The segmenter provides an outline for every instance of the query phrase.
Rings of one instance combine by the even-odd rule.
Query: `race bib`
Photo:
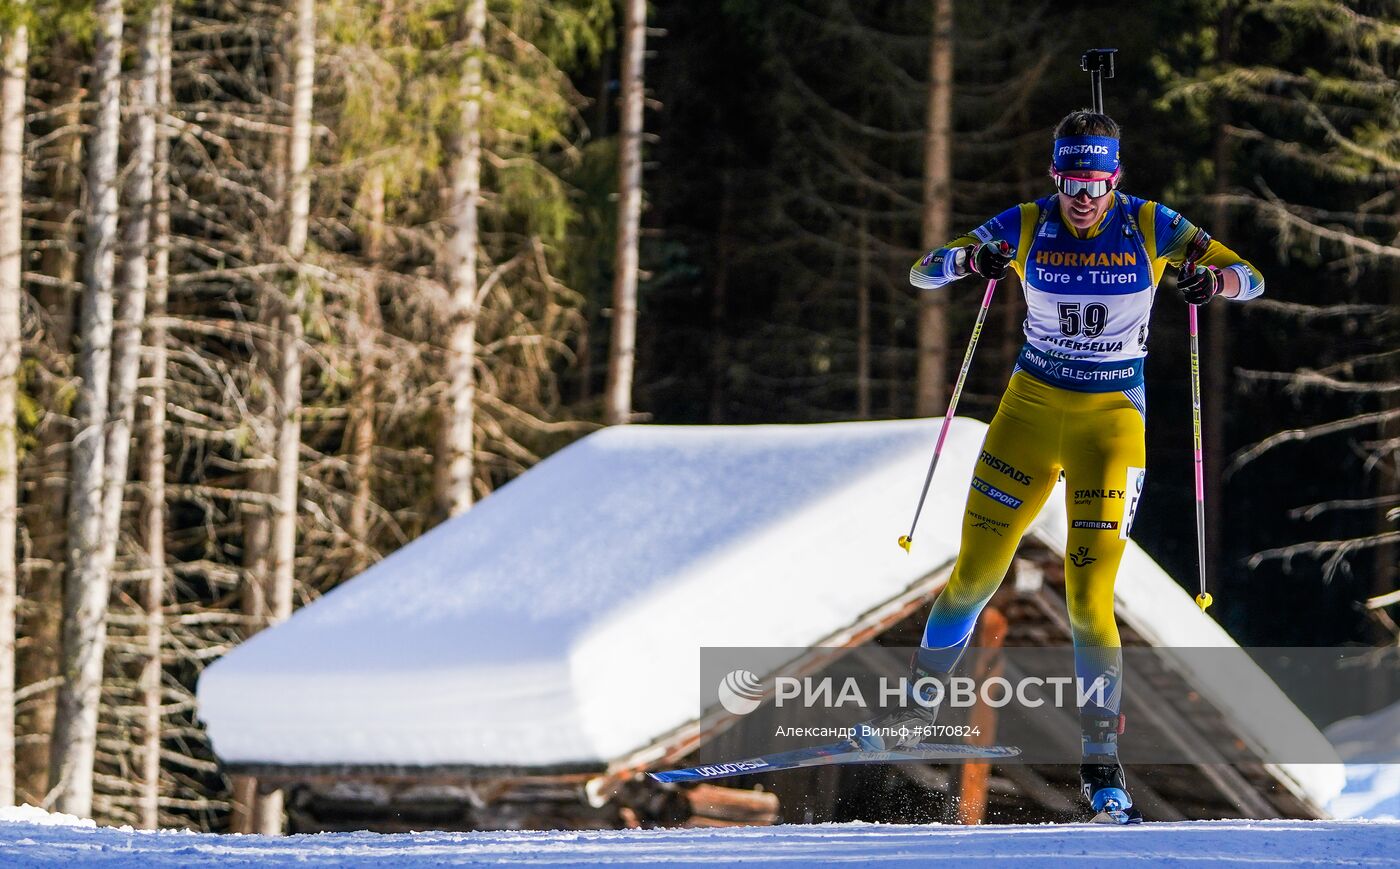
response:
[[[1135,517],[1142,496],[1145,479],[1146,468],[1128,467],[1125,485],[1125,493],[1124,510],[1119,533],[1120,540],[1127,540],[1131,525]]]

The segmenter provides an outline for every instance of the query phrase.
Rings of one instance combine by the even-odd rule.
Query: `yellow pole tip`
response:
[[[1196,596],[1195,600],[1200,609],[1204,613],[1209,606],[1213,603],[1213,596],[1206,592],[1202,592]]]
[[[898,545],[908,553],[911,551],[912,540],[910,536],[904,535],[898,539]]]

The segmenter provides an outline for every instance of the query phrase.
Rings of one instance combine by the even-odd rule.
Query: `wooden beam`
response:
[[[982,612],[974,639],[974,654],[970,669],[972,675],[980,685],[1003,674],[1001,649],[1008,629],[1007,619],[998,608],[989,606]],[[958,822],[967,825],[981,824],[985,818],[988,785],[991,767],[986,761],[962,764],[959,780]],[[997,709],[979,701],[971,709],[968,722],[976,735],[968,736],[968,745],[994,746],[997,726]]]
[[[770,825],[776,822],[779,812],[779,797],[773,793],[708,784],[699,784],[684,791],[692,813],[691,823],[695,825],[737,824],[760,825]]]

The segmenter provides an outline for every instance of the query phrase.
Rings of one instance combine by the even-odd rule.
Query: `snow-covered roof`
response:
[[[1329,812],[1336,818],[1381,818],[1394,820],[1400,817],[1400,702],[1364,716],[1349,717],[1327,727],[1326,735],[1346,762],[1347,780],[1345,789],[1327,805]]]
[[[956,557],[961,512],[986,425],[956,418],[910,555],[894,544],[907,529],[941,420],[738,427],[615,426],[584,438],[279,624],[253,637],[205,670],[198,687],[200,712],[219,756],[231,763],[289,765],[596,767],[637,752],[697,717],[701,647],[805,647],[826,641],[947,566]],[[1130,543],[1117,586],[1119,614],[1151,639],[1167,645],[1212,646],[1234,644],[1144,552]],[[1311,726],[1261,672],[1257,686],[1204,684],[1203,693],[1227,712],[1241,695],[1252,703],[1231,720],[1266,743],[1265,726]],[[1031,532],[1054,550],[1062,552],[1066,523],[1062,494],[1052,494]],[[1341,784],[1305,771],[1292,775],[1319,805]],[[1254,719],[1263,701],[1276,715]]]

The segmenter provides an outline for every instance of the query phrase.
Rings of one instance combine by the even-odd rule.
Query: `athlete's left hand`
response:
[[[967,252],[966,262],[971,271],[984,279],[999,280],[1005,277],[1009,265],[1014,257],[1008,241],[1000,241],[970,245],[966,248]]]
[[[1223,289],[1222,276],[1216,267],[1193,264],[1190,270],[1183,270],[1178,276],[1178,287],[1185,301],[1190,304],[1199,306],[1207,303]]]

